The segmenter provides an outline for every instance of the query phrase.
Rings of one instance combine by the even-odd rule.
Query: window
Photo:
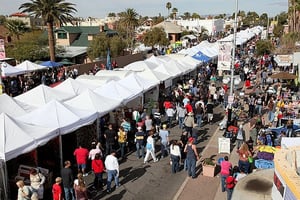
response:
[[[57,34],[57,38],[60,39],[67,39],[67,33],[63,32],[58,32]]]

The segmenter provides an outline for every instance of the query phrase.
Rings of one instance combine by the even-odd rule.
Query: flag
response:
[[[107,58],[106,63],[107,61],[106,65],[106,69],[108,70],[112,70],[111,59],[110,54],[110,50],[108,47],[107,54]]]

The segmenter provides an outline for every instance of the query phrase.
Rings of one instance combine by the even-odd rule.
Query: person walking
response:
[[[125,149],[127,141],[127,132],[125,132],[123,127],[122,126],[119,128],[118,135],[118,141],[120,149],[120,151],[121,155],[120,155],[122,159],[125,159]]]
[[[192,137],[193,133],[193,128],[195,125],[194,118],[194,114],[195,113],[192,112],[188,113],[184,120],[185,131],[186,130],[188,132],[191,137]]]
[[[144,160],[144,164],[148,162],[148,159],[151,154],[151,156],[154,162],[156,162],[159,160],[156,158],[155,151],[155,141],[153,137],[154,131],[152,130],[150,130],[148,134],[146,146],[146,154]]]
[[[196,145],[194,143],[194,139],[193,137],[189,137],[188,142],[185,147],[184,151],[186,154],[186,158],[187,166],[188,176],[194,178],[192,179],[196,178],[196,161],[199,160],[199,156],[197,152]]]
[[[178,124],[180,129],[183,129],[184,127],[184,119],[187,113],[186,108],[185,110],[184,106],[182,102],[181,106],[178,106],[177,110]]]
[[[136,153],[137,159],[140,159],[141,158],[140,151],[142,152],[142,156],[144,159],[145,155],[145,143],[144,145],[145,139],[145,134],[143,130],[142,132],[142,127],[138,127],[137,130],[136,135],[135,133],[136,147]]]
[[[171,108],[166,109],[166,113],[168,120],[168,127],[171,128],[172,126],[173,119],[176,112],[173,108],[174,107],[169,107]]]
[[[230,174],[231,168],[232,170],[232,165],[230,161],[229,163],[229,159],[228,156],[225,156],[223,162],[222,160],[220,164],[221,168],[221,173],[220,171],[221,177],[221,188],[222,192],[225,192],[226,190],[226,179]]]
[[[238,164],[240,172],[242,169],[247,175],[249,172],[250,165],[249,161],[249,157],[253,156],[252,155],[251,152],[250,152],[247,144],[245,143],[244,142],[238,150],[239,158]]]
[[[172,163],[171,166],[172,173],[174,174],[178,172],[179,172],[181,157],[181,153],[180,148],[178,144],[178,141],[176,140],[172,140],[171,142],[170,151],[170,155],[171,159],[170,157]]]
[[[110,154],[112,150],[116,140],[117,140],[117,134],[115,130],[114,131],[113,127],[111,123],[109,125],[108,123],[108,128],[104,133],[104,137],[106,141],[106,155],[109,155]]]
[[[55,180],[55,182],[52,186],[52,194],[53,200],[63,200],[63,191],[61,187],[62,179],[61,177],[57,177]]]
[[[247,141],[246,140],[245,129],[244,131],[243,126],[244,125],[240,124],[237,134],[236,138],[237,146],[236,144],[237,148],[238,149],[239,149],[243,142]]]
[[[93,159],[91,165],[91,166],[94,173],[94,180],[93,185],[94,189],[97,189],[99,187],[101,190],[103,186],[103,174],[105,170],[103,162],[101,159],[101,155],[96,153],[94,161]]]
[[[85,173],[86,166],[88,155],[89,157],[89,151],[85,148],[83,148],[80,144],[79,147],[76,149],[75,149],[74,153],[73,153],[76,158],[78,170],[78,172],[82,172],[83,175],[86,176],[89,174]]]
[[[87,192],[87,188],[85,182],[83,178],[83,176],[80,172],[77,177],[79,178],[75,180],[74,184],[74,188],[76,200],[88,200]]]
[[[105,192],[110,193],[111,191],[111,187],[112,179],[114,179],[116,187],[117,189],[120,185],[119,180],[119,165],[117,157],[116,159],[116,155],[115,151],[112,151],[111,154],[106,157],[105,162],[105,166],[107,174],[107,191]]]
[[[160,129],[159,133],[161,145],[161,158],[163,158],[167,156],[168,155],[168,151],[169,137],[169,131],[167,129],[167,125],[165,124],[163,124],[162,129]]]
[[[236,184],[236,181],[233,175],[231,173],[228,177],[227,175],[225,182],[226,180],[226,186],[227,196],[227,200],[231,200],[232,196],[233,190]]]
[[[198,127],[200,128],[202,124],[202,120],[204,112],[204,109],[201,103],[199,103],[195,105],[196,107],[195,112],[196,122]]]
[[[68,160],[64,162],[64,168],[62,168],[60,172],[62,180],[65,197],[65,200],[75,200],[75,194],[73,188],[74,177],[73,176],[73,172],[71,168],[71,162]]]
[[[27,200],[31,198],[32,193],[30,187],[31,186],[27,186],[25,185],[23,180],[20,180],[16,182],[16,184],[18,188],[18,193],[17,200]]]
[[[214,106],[212,101],[213,100],[209,99],[207,105],[206,103],[206,108],[207,118],[208,124],[212,124],[213,118],[213,110]]]

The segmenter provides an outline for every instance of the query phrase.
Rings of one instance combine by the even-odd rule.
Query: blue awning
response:
[[[203,62],[207,62],[211,60],[211,58],[207,56],[200,51],[198,53],[192,56],[193,58]]]

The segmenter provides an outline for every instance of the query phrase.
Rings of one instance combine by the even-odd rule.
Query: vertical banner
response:
[[[218,62],[217,69],[220,70],[230,70],[231,68],[231,62],[232,58],[231,54],[233,46],[233,45],[232,41],[219,41],[219,45]]]
[[[5,50],[4,39],[0,39],[0,59],[2,59],[6,58]]]

